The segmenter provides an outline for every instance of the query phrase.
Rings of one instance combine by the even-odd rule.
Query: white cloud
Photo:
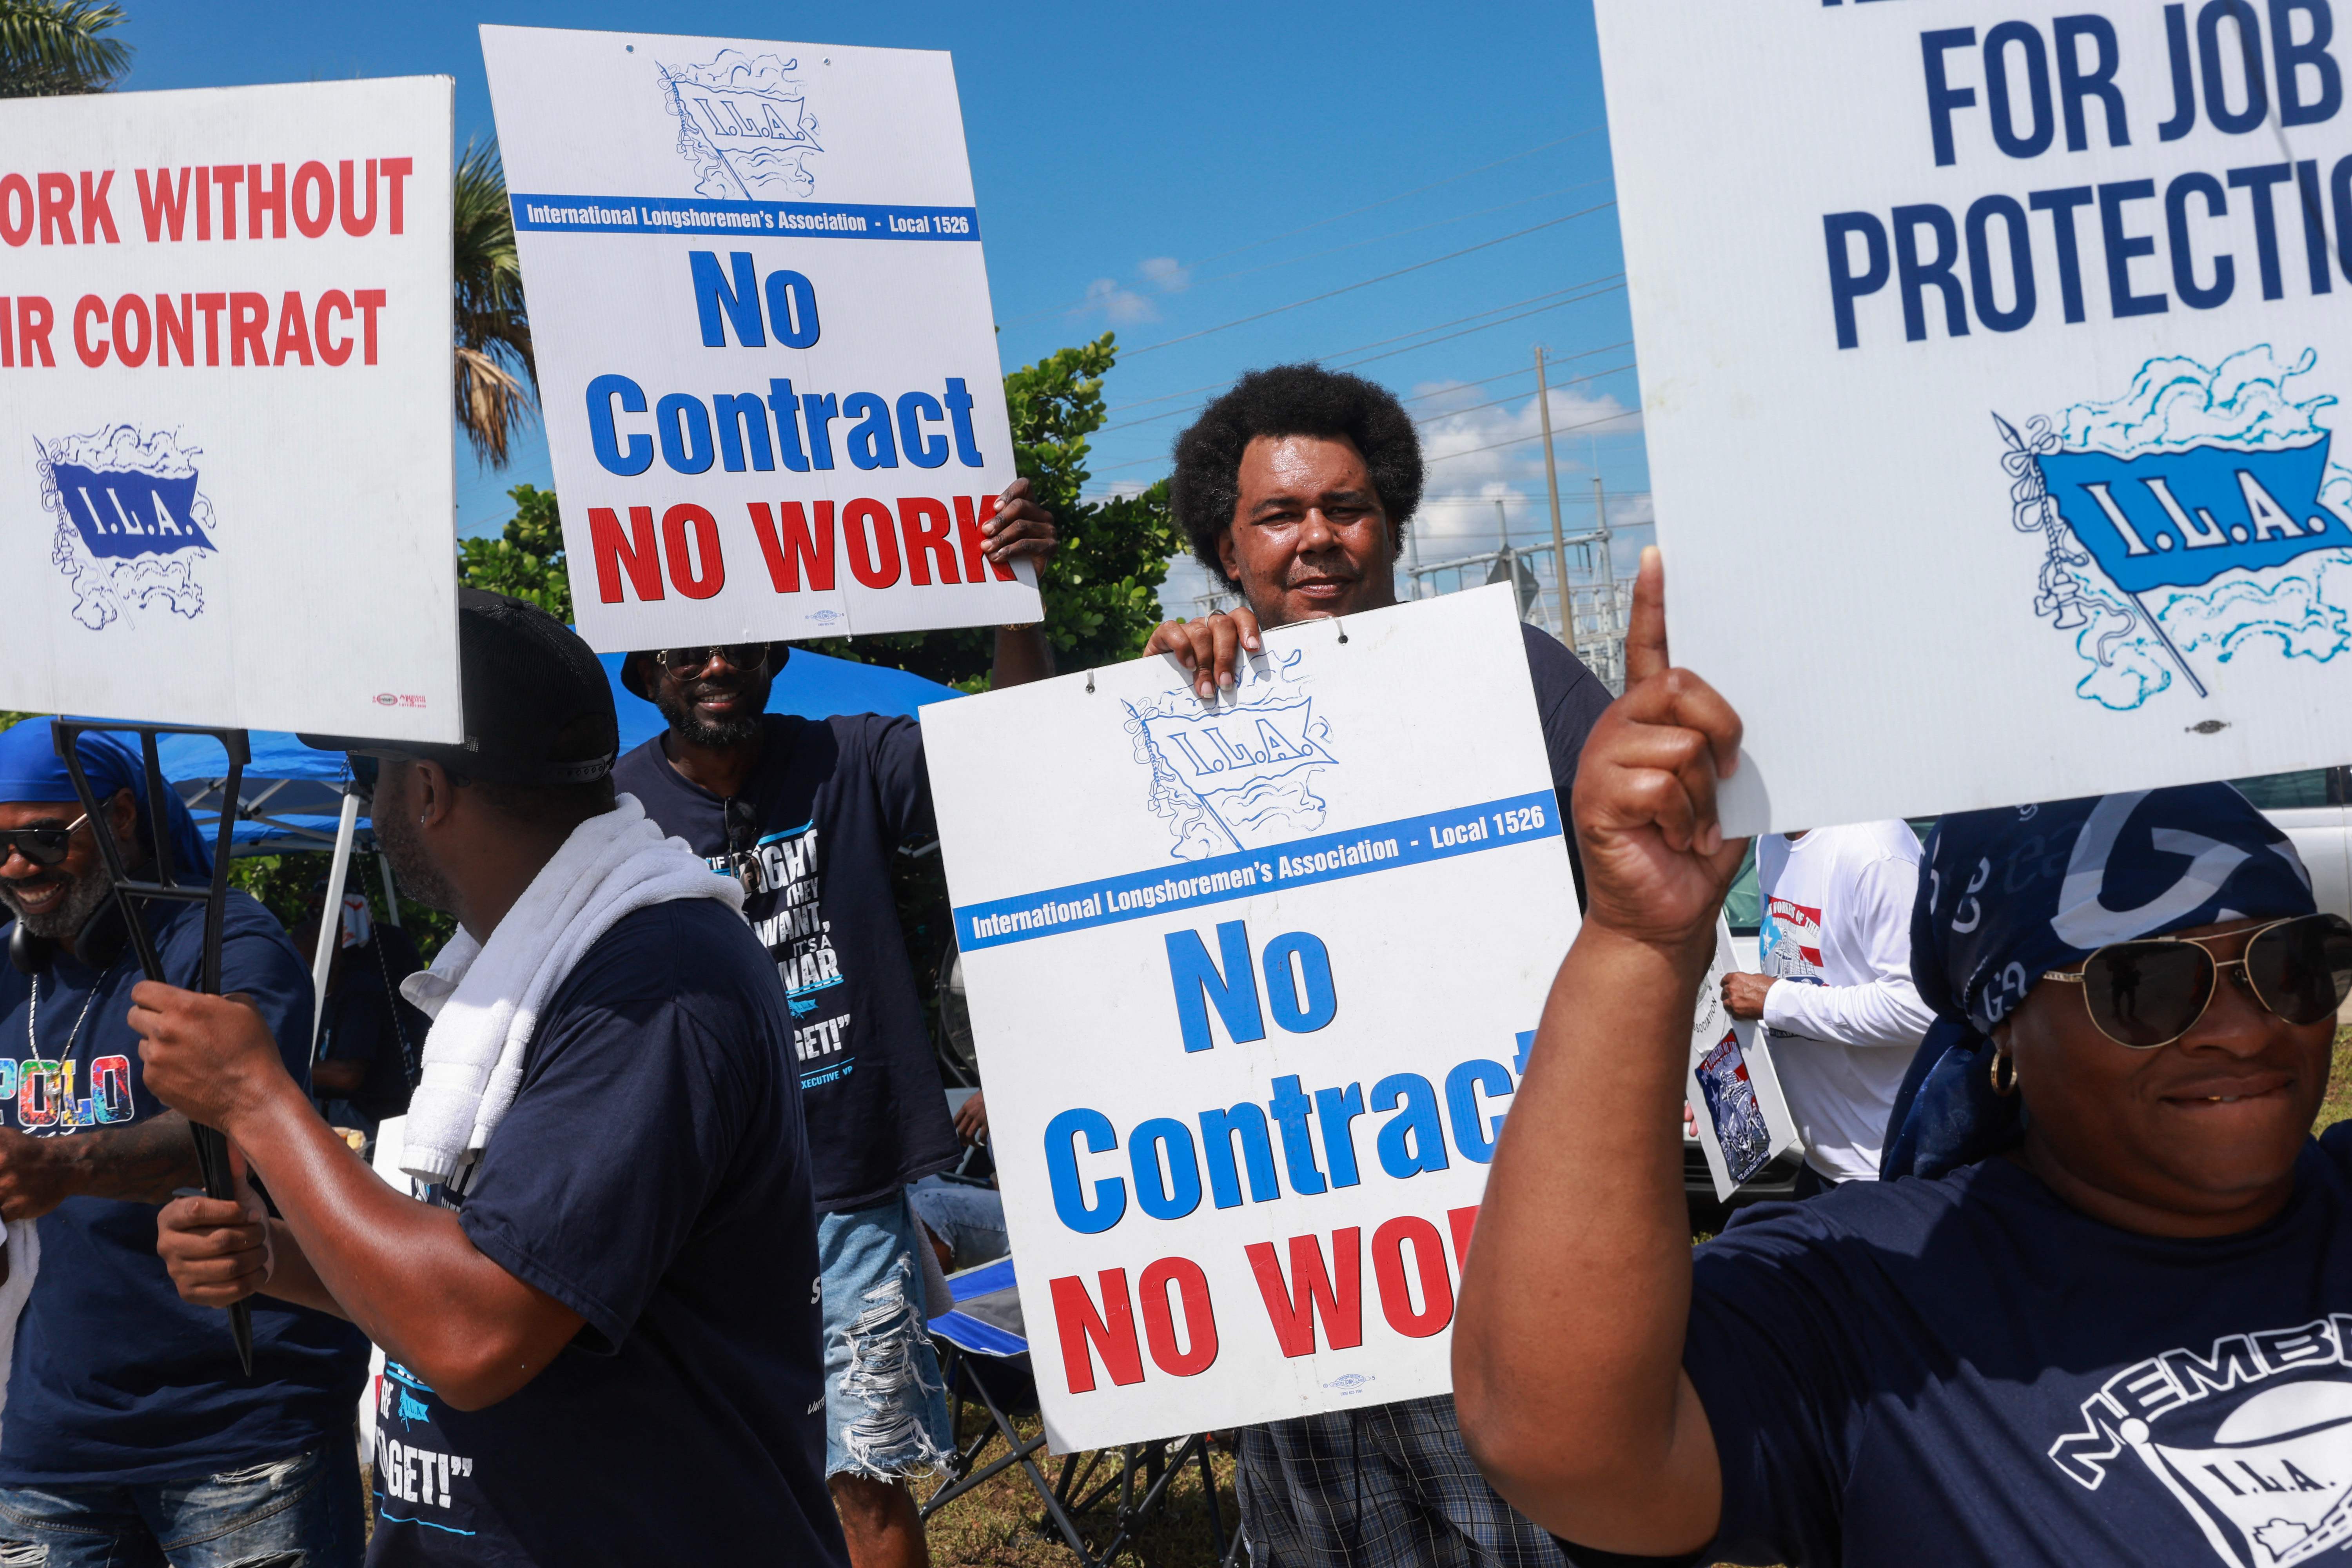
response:
[[[1550,519],[1544,476],[1541,413],[1533,396],[1493,404],[1492,388],[1432,381],[1416,386],[1412,411],[1429,423],[1421,426],[1426,476],[1423,507],[1414,522],[1423,563],[1495,549],[1502,534],[1494,503],[1500,500],[1510,542],[1517,547],[1549,544]],[[1585,436],[1617,436],[1641,428],[1641,416],[1613,396],[1559,387],[1550,390],[1550,412],[1559,479],[1563,531],[1573,535],[1591,527],[1591,468],[1581,458]],[[1634,498],[1611,500],[1610,521],[1614,528],[1648,521],[1648,500],[1639,497],[1637,519]]]
[[[1115,324],[1125,324],[1159,320],[1160,312],[1150,300],[1108,277],[1089,283],[1085,301],[1072,314],[1080,315],[1100,309],[1108,321]]]
[[[1173,257],[1157,257],[1145,259],[1139,264],[1139,270],[1143,279],[1156,286],[1163,292],[1178,292],[1189,288],[1192,272]]]

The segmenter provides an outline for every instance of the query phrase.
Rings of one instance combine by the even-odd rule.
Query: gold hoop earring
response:
[[[1992,1091],[1997,1097],[2005,1099],[2014,1096],[2017,1091],[2017,1076],[2013,1058],[2006,1053],[1995,1050],[1989,1064],[1989,1079]],[[2005,1079],[2002,1069],[2005,1064],[2008,1069]]]

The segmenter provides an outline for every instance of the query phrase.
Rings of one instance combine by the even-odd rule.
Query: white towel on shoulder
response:
[[[633,795],[623,794],[614,810],[581,823],[482,944],[460,929],[431,966],[402,982],[403,995],[435,1020],[425,1043],[420,1078],[408,1111],[402,1169],[422,1181],[448,1182],[476,1161],[518,1092],[527,1047],[546,1001],[589,948],[625,915],[654,904],[690,898],[716,898],[740,912],[744,894],[736,878],[716,872],[682,840],[665,837]]]

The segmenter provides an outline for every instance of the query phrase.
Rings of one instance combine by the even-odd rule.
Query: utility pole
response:
[[[1538,346],[1535,351],[1535,363],[1538,384],[1538,400],[1555,561],[1555,595],[1558,623],[1563,642],[1573,647],[1575,641],[1574,626],[1569,594],[1568,574],[1551,425],[1549,411],[1548,382],[1544,350]]]
[[[1596,465],[1593,481],[1595,519],[1600,561],[1601,595],[1603,607],[1601,617],[1606,629],[1602,635],[1612,649],[1607,656],[1612,665],[1621,658],[1623,631],[1620,623],[1612,555],[1612,537],[1607,520],[1604,483]]]

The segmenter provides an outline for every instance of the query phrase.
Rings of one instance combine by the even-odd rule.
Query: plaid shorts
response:
[[[1237,1493],[1253,1568],[1567,1568],[1570,1561],[1549,1534],[1514,1510],[1484,1480],[1463,1444],[1450,1395],[1341,1410],[1240,1429]]]

